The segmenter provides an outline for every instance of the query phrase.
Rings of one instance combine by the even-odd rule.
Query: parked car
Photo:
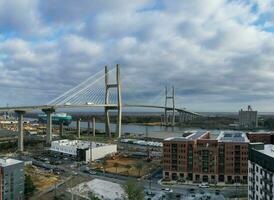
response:
[[[215,194],[218,195],[220,194],[220,190],[215,190]]]
[[[90,169],[89,174],[94,175],[98,174],[94,171],[91,171]]]
[[[203,183],[198,185],[200,186],[198,187],[203,188],[209,188],[209,185],[207,183]]]
[[[163,188],[161,189],[167,192],[171,192],[169,193],[173,192],[173,190],[169,188]]]
[[[194,193],[195,189],[194,188],[190,188],[189,191],[190,193]]]
[[[73,171],[74,176],[75,175],[78,175],[78,172]]]

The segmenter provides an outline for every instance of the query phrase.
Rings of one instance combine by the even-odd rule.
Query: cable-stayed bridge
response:
[[[41,110],[47,114],[47,128],[46,143],[50,144],[52,140],[52,115],[57,109],[76,108],[103,108],[105,113],[105,132],[111,136],[110,127],[110,111],[117,111],[117,117],[116,132],[119,138],[121,136],[122,114],[122,109],[127,108],[160,109],[164,110],[164,114],[161,118],[162,125],[175,126],[175,112],[177,112],[179,117],[178,118],[179,122],[183,122],[191,120],[197,117],[203,117],[200,114],[176,107],[175,102],[175,90],[173,86],[171,93],[166,86],[164,95],[160,94],[154,98],[140,98],[140,94],[142,93],[142,88],[138,90],[136,89],[132,89],[129,84],[123,85],[120,73],[120,67],[118,65],[110,71],[106,65],[105,69],[93,75],[78,85],[62,94],[44,105],[24,106],[0,107],[0,112],[13,111],[18,114],[18,125],[19,137],[18,141],[19,151],[23,151],[23,115],[27,112],[34,110]],[[154,102],[162,98],[165,102],[161,104]],[[137,99],[149,99],[149,101],[142,102]],[[135,96],[132,92],[136,92]]]

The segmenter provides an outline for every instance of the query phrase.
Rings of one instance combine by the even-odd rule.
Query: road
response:
[[[203,195],[200,193],[208,194],[214,196],[216,188],[200,188],[196,186],[190,185],[170,185],[166,186],[159,183],[160,178],[155,172],[149,181],[150,177],[148,179],[144,179],[138,180],[145,190],[150,190],[158,193],[163,191],[161,190],[167,187],[173,190],[173,193],[179,194],[183,197],[189,197],[193,194],[197,195],[198,194]],[[132,179],[132,177],[123,176],[119,175],[100,172],[96,172],[96,175],[92,175],[84,172],[84,169],[86,169],[85,165],[78,167],[71,167],[73,162],[69,162],[65,165],[52,165],[48,164],[38,161],[33,158],[29,157],[28,161],[29,160],[33,160],[33,164],[37,164],[41,167],[45,167],[48,169],[60,169],[64,173],[69,176],[74,175],[79,175],[85,177],[96,178],[104,180],[109,181],[123,185],[127,180]],[[232,187],[225,187],[219,189],[221,194],[235,194],[236,190],[239,192],[246,192],[248,188],[244,187],[238,187],[237,190],[235,186]],[[224,199],[222,195],[218,195],[218,199]],[[194,192],[189,191],[194,188]],[[47,190],[45,192],[49,192],[52,190]]]

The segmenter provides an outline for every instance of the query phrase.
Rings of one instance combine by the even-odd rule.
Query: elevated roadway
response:
[[[112,108],[116,108],[117,106],[117,104],[83,104],[79,105],[73,104],[67,104],[63,105],[44,105],[24,106],[18,106],[4,107],[0,107],[0,112],[18,111],[22,111],[29,112],[35,110],[60,109],[79,108],[106,108],[104,107]],[[173,110],[173,108],[171,107],[167,107],[155,105],[135,104],[125,104],[121,107],[128,108],[149,108],[162,109]],[[185,110],[186,109],[176,108],[175,107],[175,111],[180,112],[182,112],[198,116],[203,116],[201,114]]]

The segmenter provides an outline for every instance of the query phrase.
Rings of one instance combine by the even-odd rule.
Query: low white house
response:
[[[100,143],[88,141],[76,140],[68,140],[67,139],[63,140],[53,141],[51,144],[51,151],[70,155],[75,157],[82,161],[88,162],[103,158],[107,155],[116,153],[117,151],[117,145],[113,144]]]

